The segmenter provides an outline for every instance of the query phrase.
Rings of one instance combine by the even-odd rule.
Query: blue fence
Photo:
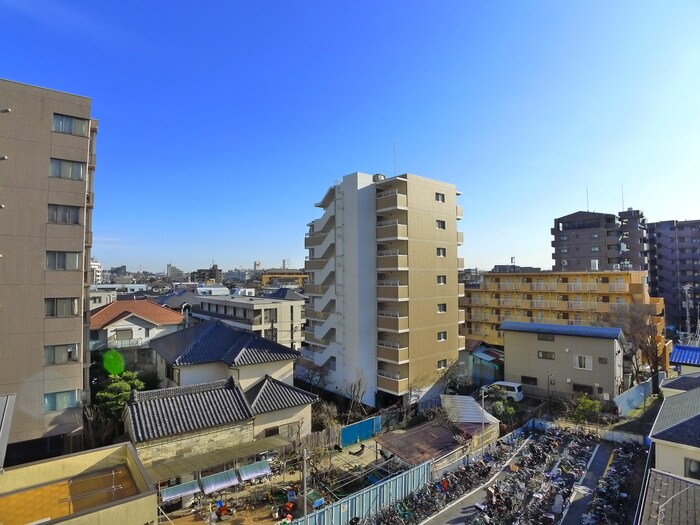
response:
[[[346,524],[354,517],[362,518],[367,517],[392,504],[405,498],[411,493],[422,488],[431,478],[431,462],[426,462],[389,479],[383,481],[340,500],[322,509],[309,514],[306,518],[300,518],[293,521],[291,525],[331,525]]]
[[[359,422],[343,427],[340,432],[340,443],[341,447],[349,446],[373,437],[381,432],[381,416],[375,416]]]
[[[646,382],[636,385],[614,398],[614,402],[618,409],[620,415],[624,416],[633,410],[642,406],[647,398],[652,394],[652,379],[646,380]],[[665,377],[665,372],[659,372],[659,383],[661,383]]]

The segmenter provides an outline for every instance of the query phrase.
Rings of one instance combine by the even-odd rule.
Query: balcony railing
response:
[[[379,192],[377,195],[376,209],[379,210],[395,209],[400,208],[407,208],[407,195],[399,193],[396,189]]]
[[[393,378],[383,374],[389,374],[386,372],[377,370],[377,388],[384,391],[397,395],[401,395],[408,392],[408,378],[402,378],[397,374],[393,374]]]
[[[398,364],[406,363],[409,359],[408,348],[402,348],[397,345],[395,348],[384,346],[391,343],[384,343],[378,342],[377,351],[377,356],[379,359]]]

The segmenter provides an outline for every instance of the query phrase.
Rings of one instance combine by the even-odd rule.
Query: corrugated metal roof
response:
[[[698,347],[676,345],[673,349],[670,355],[670,363],[672,364],[691,365],[700,366],[700,348]]]
[[[310,404],[318,400],[318,396],[301,389],[277,380],[267,374],[265,378],[249,389],[245,394],[247,399],[255,414],[264,413],[304,405]]]
[[[195,385],[137,392],[132,390],[132,397],[127,405],[128,415],[131,420],[133,431],[132,439],[136,442],[141,442],[253,419],[253,413],[240,387],[233,379],[229,379]]]
[[[500,324],[500,330],[536,333],[545,333],[549,334],[612,339],[617,339],[621,337],[623,331],[619,328],[603,327],[576,325],[564,325],[540,323],[527,323],[521,322],[507,321]]]
[[[489,413],[481,408],[480,404],[471,396],[447,395],[442,394],[441,397],[442,406],[445,410],[449,420],[455,423],[481,423],[483,413],[483,422],[489,424],[498,424],[499,420]]]

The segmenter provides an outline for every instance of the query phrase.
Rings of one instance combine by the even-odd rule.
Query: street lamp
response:
[[[550,386],[552,382],[552,377],[556,374],[553,372],[549,372],[548,370],[547,375],[547,414],[550,415],[550,403],[551,399],[550,390]]]

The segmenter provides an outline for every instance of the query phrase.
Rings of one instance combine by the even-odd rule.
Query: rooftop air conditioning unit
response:
[[[385,180],[385,175],[381,174],[378,173],[373,176],[373,182],[380,182],[384,180]]]

